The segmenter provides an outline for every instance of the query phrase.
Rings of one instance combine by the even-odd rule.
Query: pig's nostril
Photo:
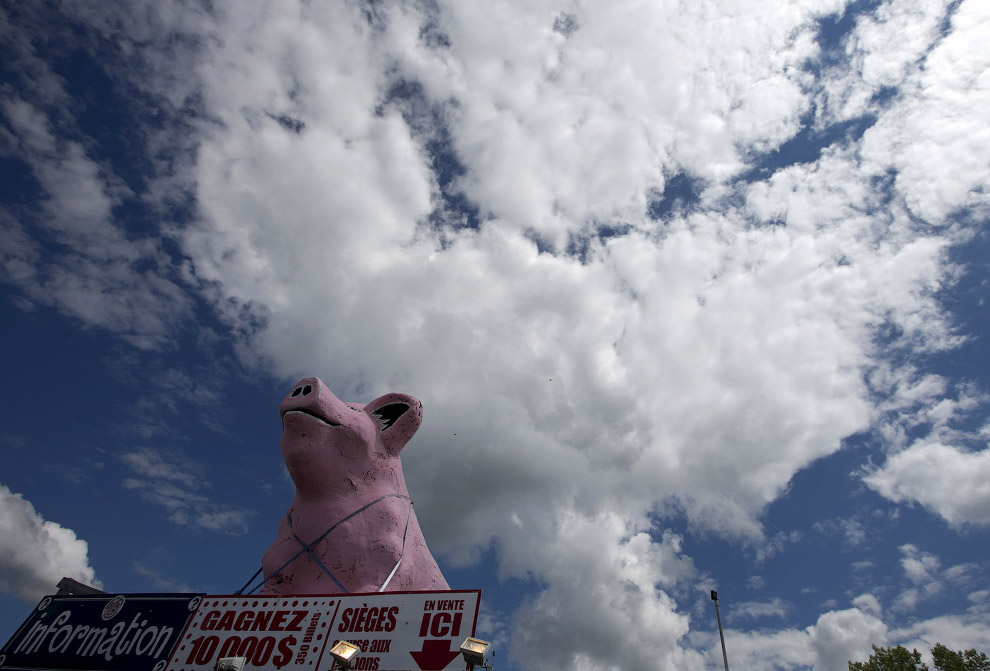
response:
[[[302,390],[302,395],[307,395],[311,393],[312,391],[312,386],[310,385],[305,385],[305,386]]]
[[[291,397],[296,397],[300,395],[303,391],[303,387],[296,387],[291,394]]]

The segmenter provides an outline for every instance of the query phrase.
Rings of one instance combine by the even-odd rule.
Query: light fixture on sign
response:
[[[214,671],[241,671],[244,669],[246,662],[246,657],[223,657],[218,659],[214,666]]]
[[[490,642],[485,641],[475,638],[469,637],[464,640],[460,647],[460,651],[466,663],[473,667],[479,666],[489,670],[492,668],[486,661],[485,656],[490,646]]]
[[[335,662],[339,664],[341,669],[346,670],[350,669],[354,657],[360,650],[359,646],[349,642],[341,640],[336,643],[329,651]]]

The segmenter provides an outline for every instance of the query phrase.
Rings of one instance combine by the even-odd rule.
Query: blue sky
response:
[[[197,3],[133,0],[125,11],[105,2],[2,3],[0,19],[0,322],[5,350],[0,428],[0,638],[6,638],[64,574],[115,592],[235,591],[255,572],[294,491],[279,457],[278,403],[299,377],[317,374],[341,399],[364,402],[392,390],[423,401],[425,422],[403,453],[404,470],[425,535],[453,589],[484,589],[478,636],[496,641],[499,668],[715,669],[722,663],[709,589],[719,592],[731,666],[839,671],[878,644],[990,649],[988,359],[990,124],[990,8],[976,0],[825,1],[672,3],[582,2]]]

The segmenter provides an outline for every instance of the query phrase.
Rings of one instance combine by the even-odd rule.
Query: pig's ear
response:
[[[423,411],[420,401],[408,395],[399,393],[389,393],[368,403],[364,409],[370,416],[378,422],[381,430],[381,438],[382,444],[386,451],[393,456],[398,454],[418,429],[422,421]]]

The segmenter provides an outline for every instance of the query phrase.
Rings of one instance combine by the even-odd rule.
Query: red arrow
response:
[[[450,639],[435,640],[437,639],[431,639],[423,641],[423,647],[421,651],[411,651],[410,653],[422,671],[440,671],[446,667],[449,663],[459,655],[459,651],[450,651]]]

